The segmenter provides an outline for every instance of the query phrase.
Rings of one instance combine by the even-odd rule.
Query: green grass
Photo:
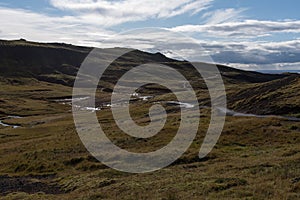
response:
[[[188,150],[181,158],[170,166],[155,172],[143,174],[131,174],[116,171],[105,166],[93,158],[82,144],[75,129],[70,107],[51,101],[55,98],[71,95],[71,88],[59,85],[36,81],[32,79],[20,79],[18,83],[12,80],[1,81],[1,89],[0,109],[3,117],[9,115],[19,115],[25,117],[20,119],[8,119],[4,122],[22,124],[21,128],[13,129],[9,127],[0,127],[0,175],[7,175],[11,177],[25,177],[28,181],[44,183],[50,187],[60,187],[60,194],[46,193],[33,188],[33,193],[20,191],[4,195],[0,199],[167,199],[292,199],[300,199],[300,150],[299,123],[273,118],[227,117],[224,129],[218,143],[206,159],[200,160],[197,156],[210,119],[210,109],[201,109],[202,116],[197,136]],[[173,137],[179,123],[179,117],[178,108],[171,106],[167,107],[169,112],[168,122],[160,133],[152,138],[144,140],[130,137],[119,130],[113,121],[110,109],[104,109],[97,113],[99,121],[110,139],[119,146],[135,152],[148,152],[166,145]],[[149,106],[134,101],[130,108],[135,111],[132,115],[138,124],[146,125],[149,119],[147,115]],[[171,95],[157,96],[153,101],[160,99],[172,98]],[[105,94],[98,94],[105,98]]]

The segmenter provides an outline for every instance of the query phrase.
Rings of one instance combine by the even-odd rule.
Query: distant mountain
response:
[[[33,78],[40,81],[55,83],[69,86],[73,85],[78,69],[83,61],[92,49],[91,47],[81,47],[68,44],[54,43],[42,43],[30,42],[23,40],[16,40],[12,41],[0,40],[0,76],[6,78]],[[257,72],[240,70],[221,65],[217,65],[222,76],[227,90],[229,108],[239,111],[248,112],[259,114],[300,114],[299,88],[300,84],[300,75],[287,73],[283,74],[265,74]],[[159,52],[154,54],[136,50],[125,55],[114,62],[104,75],[103,81],[107,82],[105,87],[111,91],[113,85],[124,72],[135,66],[149,62],[161,63],[173,67],[179,71],[194,83],[195,88],[203,89],[203,81],[200,77],[195,76],[196,72],[188,61],[180,61],[168,58]]]
[[[53,82],[58,82],[70,85],[72,84],[73,76],[75,76],[79,66],[84,59],[91,50],[91,48],[72,46],[74,45],[61,44],[57,43],[47,44],[23,41],[25,40],[8,41],[0,40],[0,75],[8,77],[33,77],[39,80],[43,80]]]
[[[269,74],[275,74],[290,73],[296,73],[300,74],[300,70],[291,70],[288,69],[284,70],[256,70],[259,72]]]
[[[68,44],[56,43],[42,43],[30,42],[23,40],[18,40],[10,41],[0,40],[0,76],[13,77],[33,77],[40,80],[59,83],[71,86],[79,67],[88,54],[93,49],[90,47],[81,47]],[[173,66],[184,70],[191,64],[187,62],[174,60],[166,57],[159,53],[153,54],[136,50],[125,56],[120,59],[118,65],[125,68],[129,66],[136,65],[147,62],[168,63]],[[264,82],[283,77],[282,75],[267,75],[255,72],[244,71],[220,65],[218,66],[224,77],[229,82],[237,83],[242,82],[249,82],[253,83],[258,82]]]

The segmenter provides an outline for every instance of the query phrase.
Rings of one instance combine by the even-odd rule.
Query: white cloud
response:
[[[228,66],[240,69],[252,71],[269,70],[275,70],[290,71],[294,70],[296,71],[300,71],[300,62],[295,62],[297,63],[281,63],[263,64],[250,64],[232,63],[228,64]]]
[[[262,42],[223,42],[217,42],[211,43],[203,42],[202,44],[204,48],[210,50],[213,60],[218,63],[223,63],[240,68],[247,67],[245,68],[253,67],[262,69],[267,68],[271,68],[273,65],[273,69],[278,68],[300,69],[300,65],[298,65],[300,62],[300,40],[290,40],[292,41],[274,42],[270,42],[266,41]]]
[[[123,19],[118,20],[117,17],[109,15],[102,17],[100,21],[97,12],[88,12],[84,9],[80,8],[84,14],[69,16],[51,16],[22,9],[16,9],[0,7],[0,38],[5,39],[11,39],[24,38],[29,40],[47,42],[65,42],[80,45],[85,45],[101,47],[129,46],[152,52],[161,51],[169,56],[177,58],[176,53],[188,60],[195,61],[202,55],[211,55],[215,62],[222,63],[231,63],[231,65],[240,68],[271,68],[271,66],[282,68],[283,66],[295,69],[299,69],[300,57],[300,39],[282,42],[278,42],[258,41],[252,42],[248,40],[239,41],[219,40],[219,38],[231,36],[230,40],[234,37],[255,37],[259,35],[266,35],[276,33],[285,33],[289,32],[300,33],[300,20],[286,21],[260,21],[256,20],[234,21],[234,15],[240,16],[238,11],[228,11],[226,16],[221,17],[223,21],[220,18],[218,12],[207,14],[205,16],[210,24],[202,25],[188,25],[171,28],[178,32],[209,33],[208,36],[216,36],[219,41],[195,41],[201,44],[204,49],[200,51],[193,50],[196,42],[183,39],[175,35],[170,37],[166,37],[158,32],[143,34],[144,33],[134,35],[137,39],[124,35],[116,40],[110,37],[116,33],[103,28],[104,24],[110,25],[117,23],[122,23]],[[202,10],[205,6],[194,8],[200,1],[185,1],[188,2],[172,10],[164,9],[152,13],[145,10],[147,18],[153,16],[157,18],[176,16],[182,13],[188,13],[193,14]],[[128,20],[137,20],[136,16],[132,16],[132,19],[128,15],[125,21]],[[141,16],[141,20],[145,19]]]
[[[300,20],[282,21],[270,21],[248,20],[243,21],[235,22],[228,22],[217,24],[193,25],[188,25],[178,26],[171,29],[171,30],[179,32],[194,33],[208,33],[212,37],[220,37],[243,38],[252,38],[266,36],[276,33],[300,33]]]
[[[285,67],[291,69],[300,68],[296,63],[300,63],[300,39],[294,39],[296,40],[278,42],[260,41],[214,41],[196,40],[188,39],[176,33],[170,34],[163,31],[156,31],[158,30],[144,32],[142,29],[119,36],[117,39],[112,39],[101,42],[100,46],[104,47],[125,46],[151,52],[161,52],[170,57],[178,59],[185,59],[191,61],[216,62],[216,63],[229,64],[238,68],[244,68],[248,69],[252,67],[257,69],[270,68],[273,64],[273,68],[281,68]]]
[[[89,42],[85,42],[84,39],[95,40],[100,38],[104,39],[108,37],[114,33],[103,29],[96,28],[95,26],[90,26],[84,21],[80,18],[72,17],[74,16],[57,17],[49,16],[42,14],[32,12],[27,10],[21,9],[15,9],[0,7],[0,21],[1,25],[0,30],[0,37],[3,39],[13,39],[24,38],[30,40],[36,41],[53,42],[64,42],[76,44],[91,45]]]
[[[145,0],[141,1],[133,0],[109,1],[105,0],[50,0],[50,3],[56,8],[63,10],[71,11],[75,13],[82,18],[88,20],[92,20],[101,24],[105,26],[111,26],[127,22],[140,21],[155,18],[168,18],[183,14],[195,14],[207,9],[214,0],[170,0],[166,1],[156,0]]]
[[[219,9],[214,11],[208,12],[205,13],[202,17],[202,18],[206,19],[206,24],[217,24],[226,22],[230,21],[231,22],[240,20],[242,17],[241,13],[248,9],[239,9],[229,8],[227,9]]]

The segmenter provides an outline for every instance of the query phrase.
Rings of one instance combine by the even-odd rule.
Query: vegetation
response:
[[[3,60],[8,59],[1,54],[0,75],[0,120],[8,124],[17,124],[22,127],[16,128],[0,126],[0,199],[163,199],[167,200],[178,199],[300,199],[300,194],[300,126],[298,122],[272,117],[264,118],[227,116],[225,126],[219,141],[211,153],[203,160],[198,159],[198,153],[210,119],[210,107],[201,108],[201,119],[197,136],[188,150],[182,157],[170,166],[155,172],[140,174],[123,173],[106,167],[91,156],[80,140],[75,129],[70,106],[54,100],[70,98],[72,94],[72,73],[64,73],[64,67],[76,70],[79,65],[70,63],[54,63],[60,73],[49,71],[43,73],[44,61],[34,60],[42,73],[37,73],[31,68],[24,68],[25,74],[13,73],[15,67],[20,65],[3,65]],[[300,112],[299,92],[300,80],[299,75],[290,74],[280,75],[268,75],[237,70],[223,66],[219,66],[223,76],[228,96],[229,107],[238,111],[261,114],[272,114],[297,116]],[[131,138],[116,127],[109,107],[97,112],[98,119],[109,138],[118,146],[134,152],[148,152],[162,147],[172,139],[180,122],[179,109],[177,105],[164,105],[168,113],[168,122],[159,134],[149,139]],[[171,60],[160,54],[148,54],[137,51],[122,60],[118,61],[107,72],[99,87],[106,88],[97,94],[98,99],[96,103],[100,105],[108,100],[113,84],[123,69],[129,69],[132,63],[128,64],[131,55],[143,60],[156,60],[167,62],[189,78],[198,95],[200,105],[209,105],[207,93],[200,78],[184,67],[187,63]],[[155,101],[176,100],[168,91],[156,85],[149,85],[140,89],[141,94],[157,94],[154,98],[147,101],[131,101],[132,116],[139,125],[149,124],[148,109]],[[29,48],[36,47],[40,48],[65,49],[72,51],[86,51],[85,48],[59,44],[39,44],[22,41],[2,41],[0,49],[4,47],[2,43]],[[40,76],[57,77],[57,79],[41,79]],[[2,72],[3,66],[10,69],[10,73]],[[23,118],[6,118],[13,115],[21,116]],[[48,66],[52,69],[52,63]]]

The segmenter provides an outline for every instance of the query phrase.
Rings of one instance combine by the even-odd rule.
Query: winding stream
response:
[[[196,106],[194,105],[189,103],[185,103],[176,101],[168,101],[165,103],[172,105],[178,105],[182,108],[193,108]]]
[[[231,110],[227,108],[218,107],[217,110],[222,114],[224,114],[228,116],[245,117],[267,118],[276,118],[283,119],[291,121],[300,122],[300,118],[286,116],[274,115],[260,115],[245,113],[238,112]],[[181,107],[187,109],[193,108],[197,105],[194,105],[189,103],[174,101],[166,101],[167,104],[172,105],[177,105]],[[154,97],[152,96],[140,96],[140,94],[135,92],[131,95],[134,97],[141,100],[146,101]],[[94,107],[96,108],[88,107],[82,107],[78,106],[79,109],[86,110],[93,112],[101,110],[101,107]],[[72,101],[72,99],[60,99],[55,101],[58,102],[65,104],[71,105]],[[114,105],[112,105],[109,103],[105,103],[101,106],[104,107],[109,107],[120,106],[124,105],[122,103]],[[91,97],[80,97],[74,99],[73,102],[82,101],[89,99]],[[16,128],[20,126],[15,126],[3,123],[4,122],[0,121],[0,125],[7,126],[12,126]],[[6,118],[18,118],[18,116],[9,116]],[[183,83],[183,86],[186,87],[185,83]]]
[[[0,120],[0,125],[5,126],[3,127],[8,127],[17,128],[22,127],[20,125],[16,125],[12,124],[4,123],[3,120]],[[18,116],[8,116],[5,118],[3,119],[19,119],[23,117]]]
[[[265,118],[276,118],[285,119],[291,121],[296,121],[300,122],[300,118],[286,116],[274,115],[262,115],[250,114],[238,112],[236,112],[232,110],[225,108],[218,107],[217,109],[223,114],[227,114],[225,115],[230,116],[246,117],[250,117]]]

